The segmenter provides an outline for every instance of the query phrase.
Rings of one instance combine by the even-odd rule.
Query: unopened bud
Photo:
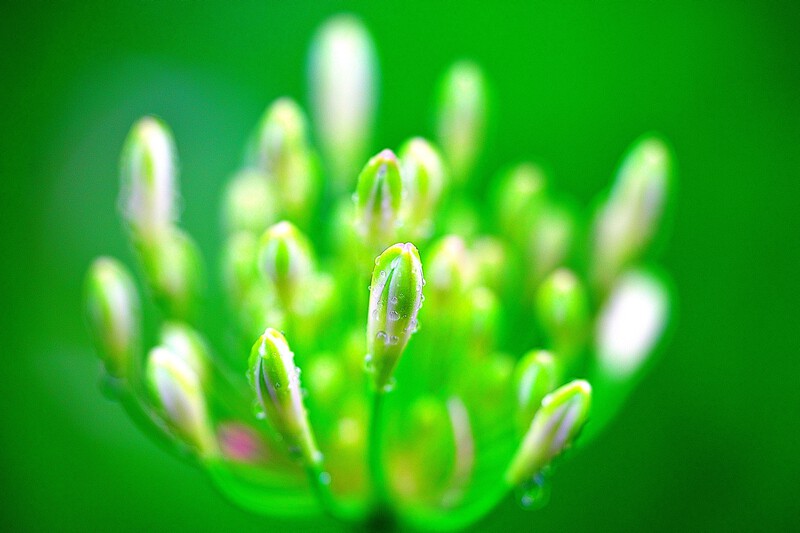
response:
[[[121,181],[120,208],[126,222],[135,233],[142,237],[160,231],[174,223],[178,217],[178,178],[176,150],[171,132],[163,122],[153,117],[144,117],[133,126],[125,142],[121,163]]]
[[[580,279],[571,271],[564,269],[559,269],[549,276],[540,286],[536,299],[536,305],[537,317],[557,357],[565,360],[569,360],[576,356],[583,348],[588,332],[590,320],[590,312],[587,291]]]
[[[514,389],[516,400],[516,420],[518,428],[522,434],[528,429],[545,396],[555,388],[557,379],[555,359],[548,351],[529,351],[517,363],[514,373]]]
[[[577,380],[559,388],[545,397],[522,441],[505,474],[505,482],[512,487],[522,484],[535,475],[568,447],[577,436],[588,418],[591,400],[591,386],[585,380]]]
[[[377,90],[377,61],[372,39],[359,20],[351,16],[343,15],[331,19],[317,33],[310,52],[309,63],[309,78],[312,107],[320,141],[326,158],[331,168],[337,190],[348,190],[352,185],[352,178],[365,157],[371,134]]]
[[[478,66],[468,61],[462,61],[452,66],[445,76],[441,88],[438,113],[438,140],[455,181],[463,183],[473,168],[484,142],[488,99],[485,79]]]
[[[474,278],[474,274],[471,269],[472,265],[467,248],[462,238],[454,235],[448,235],[440,239],[431,246],[426,264],[427,278],[431,301],[435,306],[446,305],[461,297],[472,284]]]
[[[569,257],[572,250],[577,225],[575,213],[568,206],[557,203],[551,202],[541,208],[529,237],[528,246],[526,250],[529,264],[529,282],[534,288],[549,274],[565,262]]]
[[[391,150],[386,149],[370,159],[359,176],[355,197],[356,207],[356,225],[360,232],[372,243],[382,247],[395,238],[396,232],[400,222],[400,213],[404,192],[398,159]]]
[[[417,318],[422,302],[423,273],[418,251],[411,243],[393,245],[383,252],[376,260],[371,282],[367,334],[367,362],[373,373],[374,383],[377,390],[382,391],[388,386],[396,365],[410,338],[417,328]]]
[[[543,170],[531,163],[522,163],[508,170],[500,180],[498,188],[495,192],[495,204],[498,217],[499,227],[503,235],[508,237],[516,246],[523,248],[527,245],[526,240],[546,199],[546,180]]]
[[[414,237],[429,237],[433,230],[432,219],[445,185],[445,172],[443,163],[440,155],[430,142],[422,138],[416,137],[406,142],[401,149],[399,155],[401,162],[403,184],[407,193],[404,219],[409,232],[413,232]]]
[[[473,244],[471,256],[475,269],[475,277],[483,285],[491,289],[497,293],[501,293],[509,284],[509,268],[508,251],[504,243],[499,239],[492,237],[481,237]]]
[[[208,345],[199,332],[187,325],[179,322],[166,322],[161,329],[161,344],[170,350],[187,364],[198,378],[201,384],[205,383],[208,378],[210,354]]]
[[[188,445],[196,449],[201,456],[206,457],[217,452],[216,440],[210,422],[200,379],[188,363],[168,348],[160,346],[150,350],[147,362],[146,375],[149,388],[169,424]]]
[[[129,373],[129,369],[139,356],[140,342],[140,303],[132,277],[122,264],[111,258],[103,257],[94,261],[90,268],[87,276],[85,297],[89,327],[99,355],[102,359],[108,373],[117,378],[125,378]]]
[[[269,227],[261,238],[259,256],[258,260],[262,274],[273,283],[285,308],[291,308],[302,284],[309,280],[314,269],[314,261],[312,247],[306,236],[289,222],[284,221]]]
[[[309,423],[300,385],[299,368],[295,366],[294,356],[284,336],[276,330],[268,328],[253,346],[249,360],[248,378],[255,393],[258,404],[264,411],[265,415],[272,426],[283,438],[291,454],[302,458],[306,464],[315,465],[321,463],[322,455],[318,449]]]

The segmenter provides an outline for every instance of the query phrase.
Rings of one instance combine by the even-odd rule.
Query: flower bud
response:
[[[355,197],[356,207],[356,225],[359,230],[371,243],[382,247],[395,238],[396,232],[400,222],[400,212],[404,192],[398,159],[391,150],[386,149],[370,159],[359,176]]]
[[[299,368],[295,366],[294,355],[283,335],[276,330],[268,328],[253,346],[249,360],[248,378],[255,393],[258,404],[263,410],[269,422],[284,440],[291,454],[302,458],[307,465],[315,465],[321,462],[322,456],[317,447],[308,419],[299,380]]]
[[[529,427],[545,396],[555,388],[557,380],[556,366],[553,356],[547,351],[534,351],[527,352],[517,363],[514,373],[514,389],[516,400],[516,420],[518,428],[522,434]]]
[[[467,309],[465,325],[469,343],[467,349],[473,354],[479,357],[488,355],[494,348],[501,317],[501,307],[496,295],[491,289],[483,286],[478,286],[469,291],[466,298]]]
[[[174,226],[150,239],[135,241],[146,279],[155,299],[167,315],[172,318],[190,321],[197,313],[204,285],[204,275],[201,257],[198,249],[192,238]]]
[[[371,282],[367,334],[367,362],[372,371],[376,388],[381,391],[390,385],[390,380],[398,361],[417,325],[417,319],[422,300],[423,273],[418,251],[411,243],[393,245],[384,251],[376,260]]]
[[[167,347],[159,346],[152,349],[147,358],[146,375],[149,388],[162,411],[167,422],[186,443],[197,450],[201,457],[207,457],[216,453],[217,448],[213,430],[209,419],[200,379],[187,362]]]
[[[297,103],[288,98],[280,98],[269,107],[262,118],[253,147],[254,164],[275,184],[275,190],[279,199],[278,205],[285,216],[293,220],[307,222],[316,204],[318,193],[317,171],[316,164],[308,139],[306,120],[302,110]]]
[[[423,138],[415,137],[406,142],[400,150],[401,172],[404,187],[407,192],[405,203],[406,207],[404,216],[405,224],[415,237],[429,237],[433,230],[432,220],[443,191],[445,183],[445,171],[441,157],[433,145]]]
[[[456,182],[463,183],[471,172],[484,142],[488,102],[486,83],[483,75],[478,66],[471,62],[463,61],[452,66],[445,76],[441,86],[437,122],[439,144]]]
[[[208,345],[201,335],[195,330],[187,325],[179,322],[166,322],[161,329],[161,344],[187,364],[198,378],[201,384],[205,383],[208,378],[210,354]]]
[[[144,117],[133,126],[125,142],[121,163],[121,180],[120,207],[124,220],[135,233],[142,237],[158,232],[171,225],[178,219],[178,178],[176,150],[171,132],[163,122],[153,117]]]
[[[546,180],[544,172],[537,166],[531,163],[522,163],[510,169],[501,178],[494,197],[500,232],[519,247],[524,249],[527,244],[526,240],[546,199]]]
[[[625,157],[609,196],[600,207],[594,220],[593,235],[593,273],[596,281],[601,288],[607,288],[625,267],[643,255],[657,233],[668,199],[672,178],[672,157],[669,149],[663,141],[654,137],[646,137],[636,142]]]
[[[247,291],[255,284],[261,281],[258,264],[259,238],[250,232],[242,231],[231,235],[225,245],[222,271],[227,294],[230,303],[234,306],[241,301]]]
[[[273,283],[283,304],[286,309],[292,308],[301,285],[309,280],[314,269],[313,251],[310,242],[291,222],[283,221],[268,228],[261,239],[258,261],[261,273]]]
[[[246,169],[238,173],[229,183],[226,190],[224,208],[224,223],[228,232],[233,233],[241,231],[261,234],[269,225],[275,221],[278,207],[273,189],[266,175],[254,169]]]
[[[543,329],[556,356],[563,360],[567,361],[573,358],[583,349],[589,329],[590,313],[588,298],[585,287],[572,271],[564,269],[558,269],[543,282],[538,291],[536,299],[536,305],[537,317]]]
[[[85,297],[89,328],[99,355],[103,360],[107,372],[118,379],[127,377],[131,365],[135,363],[139,356],[140,342],[140,303],[132,277],[121,263],[111,258],[104,257],[94,260],[87,275]]]
[[[325,157],[334,177],[334,187],[340,191],[349,189],[352,185],[352,178],[365,157],[371,135],[377,91],[377,61],[372,39],[359,20],[352,16],[342,15],[329,20],[317,33],[310,52],[309,63],[309,77],[314,123],[318,128],[318,135]]]
[[[513,487],[521,484],[535,475],[568,447],[577,436],[588,418],[591,399],[591,386],[585,380],[576,380],[559,388],[545,397],[510,464],[505,474],[505,480],[508,485]]]
[[[549,274],[565,262],[571,253],[577,225],[576,216],[568,206],[557,203],[549,202],[541,208],[537,216],[536,221],[530,234],[526,251],[527,260],[529,264],[528,279],[530,286],[535,287]]]
[[[509,268],[508,251],[503,241],[494,237],[486,237],[478,238],[473,245],[471,255],[475,270],[475,277],[481,284],[491,289],[497,293],[501,293],[508,285]]]
[[[437,307],[441,305],[447,305],[460,298],[473,283],[474,275],[471,269],[472,265],[464,240],[460,237],[453,235],[448,235],[440,239],[431,246],[426,266],[431,302]]]
[[[619,278],[599,315],[595,334],[596,346],[595,350],[599,366],[605,375],[615,380],[624,380],[641,368],[653,351],[655,346],[665,330],[669,316],[669,293],[661,281],[654,276],[643,271],[630,271]]]

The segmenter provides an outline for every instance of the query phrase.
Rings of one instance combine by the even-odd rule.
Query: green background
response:
[[[798,200],[800,193],[800,18],[796,4],[757,2],[476,2],[246,3],[230,2],[4,2],[0,11],[2,246],[2,341],[0,351],[0,523],[4,530],[127,531],[208,530],[269,531],[276,527],[331,529],[331,523],[283,522],[248,515],[222,500],[200,473],[174,460],[137,433],[115,404],[105,400],[97,386],[99,367],[90,352],[80,310],[81,280],[91,259],[102,252],[130,260],[115,210],[118,156],[126,131],[144,113],[157,113],[174,128],[182,164],[184,223],[208,254],[218,240],[218,198],[226,177],[237,167],[245,139],[268,102],[285,93],[305,100],[305,55],[312,32],[329,15],[346,9],[363,17],[377,41],[383,74],[377,147],[393,146],[414,133],[429,134],[433,87],[441,71],[454,59],[470,56],[484,65],[498,102],[485,170],[494,170],[506,162],[535,156],[553,168],[556,185],[586,203],[607,184],[624,149],[643,131],[659,130],[673,143],[681,172],[675,220],[662,263],[675,279],[679,300],[678,325],[661,361],[642,384],[608,432],[559,468],[548,507],[528,514],[510,500],[479,525],[479,530],[771,530],[800,528],[800,393],[798,334]]]

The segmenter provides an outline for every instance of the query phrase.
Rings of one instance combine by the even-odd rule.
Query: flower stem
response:
[[[373,492],[373,522],[385,522],[391,514],[388,497],[386,476],[382,458],[383,427],[382,412],[386,392],[382,390],[375,390],[373,398],[369,429],[368,456],[368,466]]]

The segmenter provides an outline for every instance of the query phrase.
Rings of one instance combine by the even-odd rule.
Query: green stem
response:
[[[329,473],[324,470],[323,464],[320,460],[319,462],[310,463],[306,465],[306,472],[312,489],[324,511],[331,517],[341,521],[353,523],[363,520],[363,513],[358,509],[350,506],[346,506],[338,502],[331,491],[330,484],[331,481]]]
[[[374,393],[369,428],[368,457],[368,465],[373,493],[373,511],[374,521],[381,522],[390,514],[389,498],[388,496],[386,475],[382,459],[383,426],[382,415],[385,392],[377,389]]]

